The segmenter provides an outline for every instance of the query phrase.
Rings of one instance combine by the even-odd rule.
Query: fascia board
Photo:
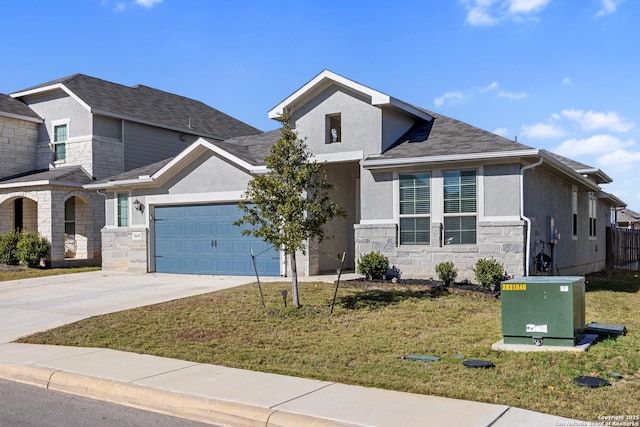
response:
[[[584,169],[576,170],[576,172],[581,174],[588,175],[595,175],[602,180],[602,183],[609,183],[613,182],[613,179],[606,174],[606,173],[599,169],[595,168],[590,168],[588,169]]]
[[[627,204],[616,196],[612,194],[604,192],[605,191],[599,191],[597,195],[598,198],[605,199],[609,200],[615,207],[618,207],[623,208],[627,206]]]
[[[126,187],[137,186],[139,185],[153,183],[154,181],[151,177],[147,176],[141,176],[137,178],[128,179],[124,180],[111,181],[103,183],[87,184],[83,185],[83,188],[88,189],[104,189],[122,187]]]
[[[87,104],[79,97],[75,93],[69,89],[62,83],[57,83],[52,85],[41,87],[26,91],[14,93],[10,95],[14,98],[17,98],[31,95],[35,95],[56,90],[61,90],[71,97],[77,102],[84,108],[91,113],[91,107]]]
[[[593,191],[599,191],[600,187],[595,183],[578,172],[574,170],[550,156],[541,152],[540,154],[544,159],[544,163],[551,166],[555,169],[583,185]]]
[[[35,123],[43,123],[44,121],[43,119],[20,115],[6,112],[0,112],[0,116],[15,119],[32,122]]]
[[[434,163],[458,162],[465,161],[476,161],[497,159],[506,158],[504,159],[532,156],[537,156],[541,153],[536,149],[524,150],[481,153],[477,153],[461,155],[453,155],[431,156],[407,158],[387,159],[368,159],[361,162],[362,167],[369,170],[378,169],[387,169],[397,167],[415,166]]]
[[[278,118],[282,113],[286,107],[294,103],[314,90],[317,86],[325,83],[332,82],[350,89],[364,94],[371,97],[371,105],[386,105],[391,103],[391,97],[385,94],[353,81],[327,70],[323,71],[268,112],[268,117],[272,119]]]
[[[10,183],[0,184],[0,189],[6,189],[23,187],[46,186],[61,186],[76,187],[83,188],[84,186],[76,182],[66,181],[44,180],[37,181],[33,181],[16,183]]]
[[[321,163],[325,162],[328,163],[337,163],[355,161],[361,161],[364,155],[362,151],[349,151],[351,152],[331,153],[313,155],[311,159],[314,161]]]

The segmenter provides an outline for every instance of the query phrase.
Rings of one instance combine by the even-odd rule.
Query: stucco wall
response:
[[[503,165],[487,165],[483,167],[484,185],[483,184],[484,196],[484,216],[491,217],[519,216],[520,206],[520,164],[505,164]]]

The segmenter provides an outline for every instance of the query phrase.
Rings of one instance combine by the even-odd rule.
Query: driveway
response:
[[[3,319],[0,331],[0,343],[11,342],[23,336],[53,328],[89,317],[172,300],[210,292],[254,282],[254,277],[163,274],[153,273],[141,274],[96,271],[91,272],[0,282],[0,319]]]

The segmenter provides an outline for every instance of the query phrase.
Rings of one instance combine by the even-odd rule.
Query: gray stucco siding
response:
[[[64,120],[69,119],[68,134],[68,139],[91,135],[93,130],[92,127],[93,122],[91,113],[82,105],[70,96],[61,93],[42,97],[32,98],[27,98],[26,101],[30,108],[42,117],[46,118],[45,123],[41,124],[39,128],[39,142],[52,142],[52,122],[59,120]]]
[[[381,152],[385,151],[392,145],[414,125],[415,121],[406,115],[394,110],[388,108],[383,111],[382,128],[382,143]]]
[[[124,166],[125,170],[129,170],[146,165],[175,156],[197,139],[195,136],[184,134],[178,132],[132,122],[125,121],[124,126]]]
[[[190,165],[189,169],[183,169],[176,176],[171,179],[169,184],[165,188],[166,193],[173,194],[236,191],[245,191],[252,176],[248,173],[242,170],[211,153],[200,157]]]
[[[301,137],[305,138],[310,151],[317,155],[324,154],[357,151],[363,151],[364,155],[380,153],[381,147],[382,112],[361,97],[346,91],[336,86],[332,86],[322,92],[311,101],[296,110],[293,120],[296,129]],[[342,143],[326,144],[326,115],[340,113],[341,121]]]
[[[360,183],[361,207],[361,222],[381,220],[392,221],[394,218],[394,205],[396,202],[394,198],[394,176],[393,172],[385,172],[362,170]]]
[[[520,164],[507,164],[505,165],[487,165],[483,167],[484,212],[484,216],[489,217],[517,217],[520,213]]]

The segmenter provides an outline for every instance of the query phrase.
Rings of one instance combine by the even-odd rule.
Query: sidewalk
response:
[[[236,369],[104,349],[6,343],[0,345],[0,378],[26,383],[60,391],[218,425],[247,426],[420,426],[476,427],[541,426],[549,427],[571,425],[572,420],[504,406],[383,390]]]
[[[105,349],[21,344],[8,342],[21,336],[95,315],[216,290],[251,282],[251,278],[148,274],[140,275],[94,272],[0,283],[0,316],[5,320],[0,334],[0,372],[0,378],[16,381],[83,396],[218,425],[233,426],[412,426],[482,427],[535,426],[548,427],[579,425],[577,421],[505,406],[383,390],[249,371]],[[335,280],[336,277],[304,278],[304,280]]]

